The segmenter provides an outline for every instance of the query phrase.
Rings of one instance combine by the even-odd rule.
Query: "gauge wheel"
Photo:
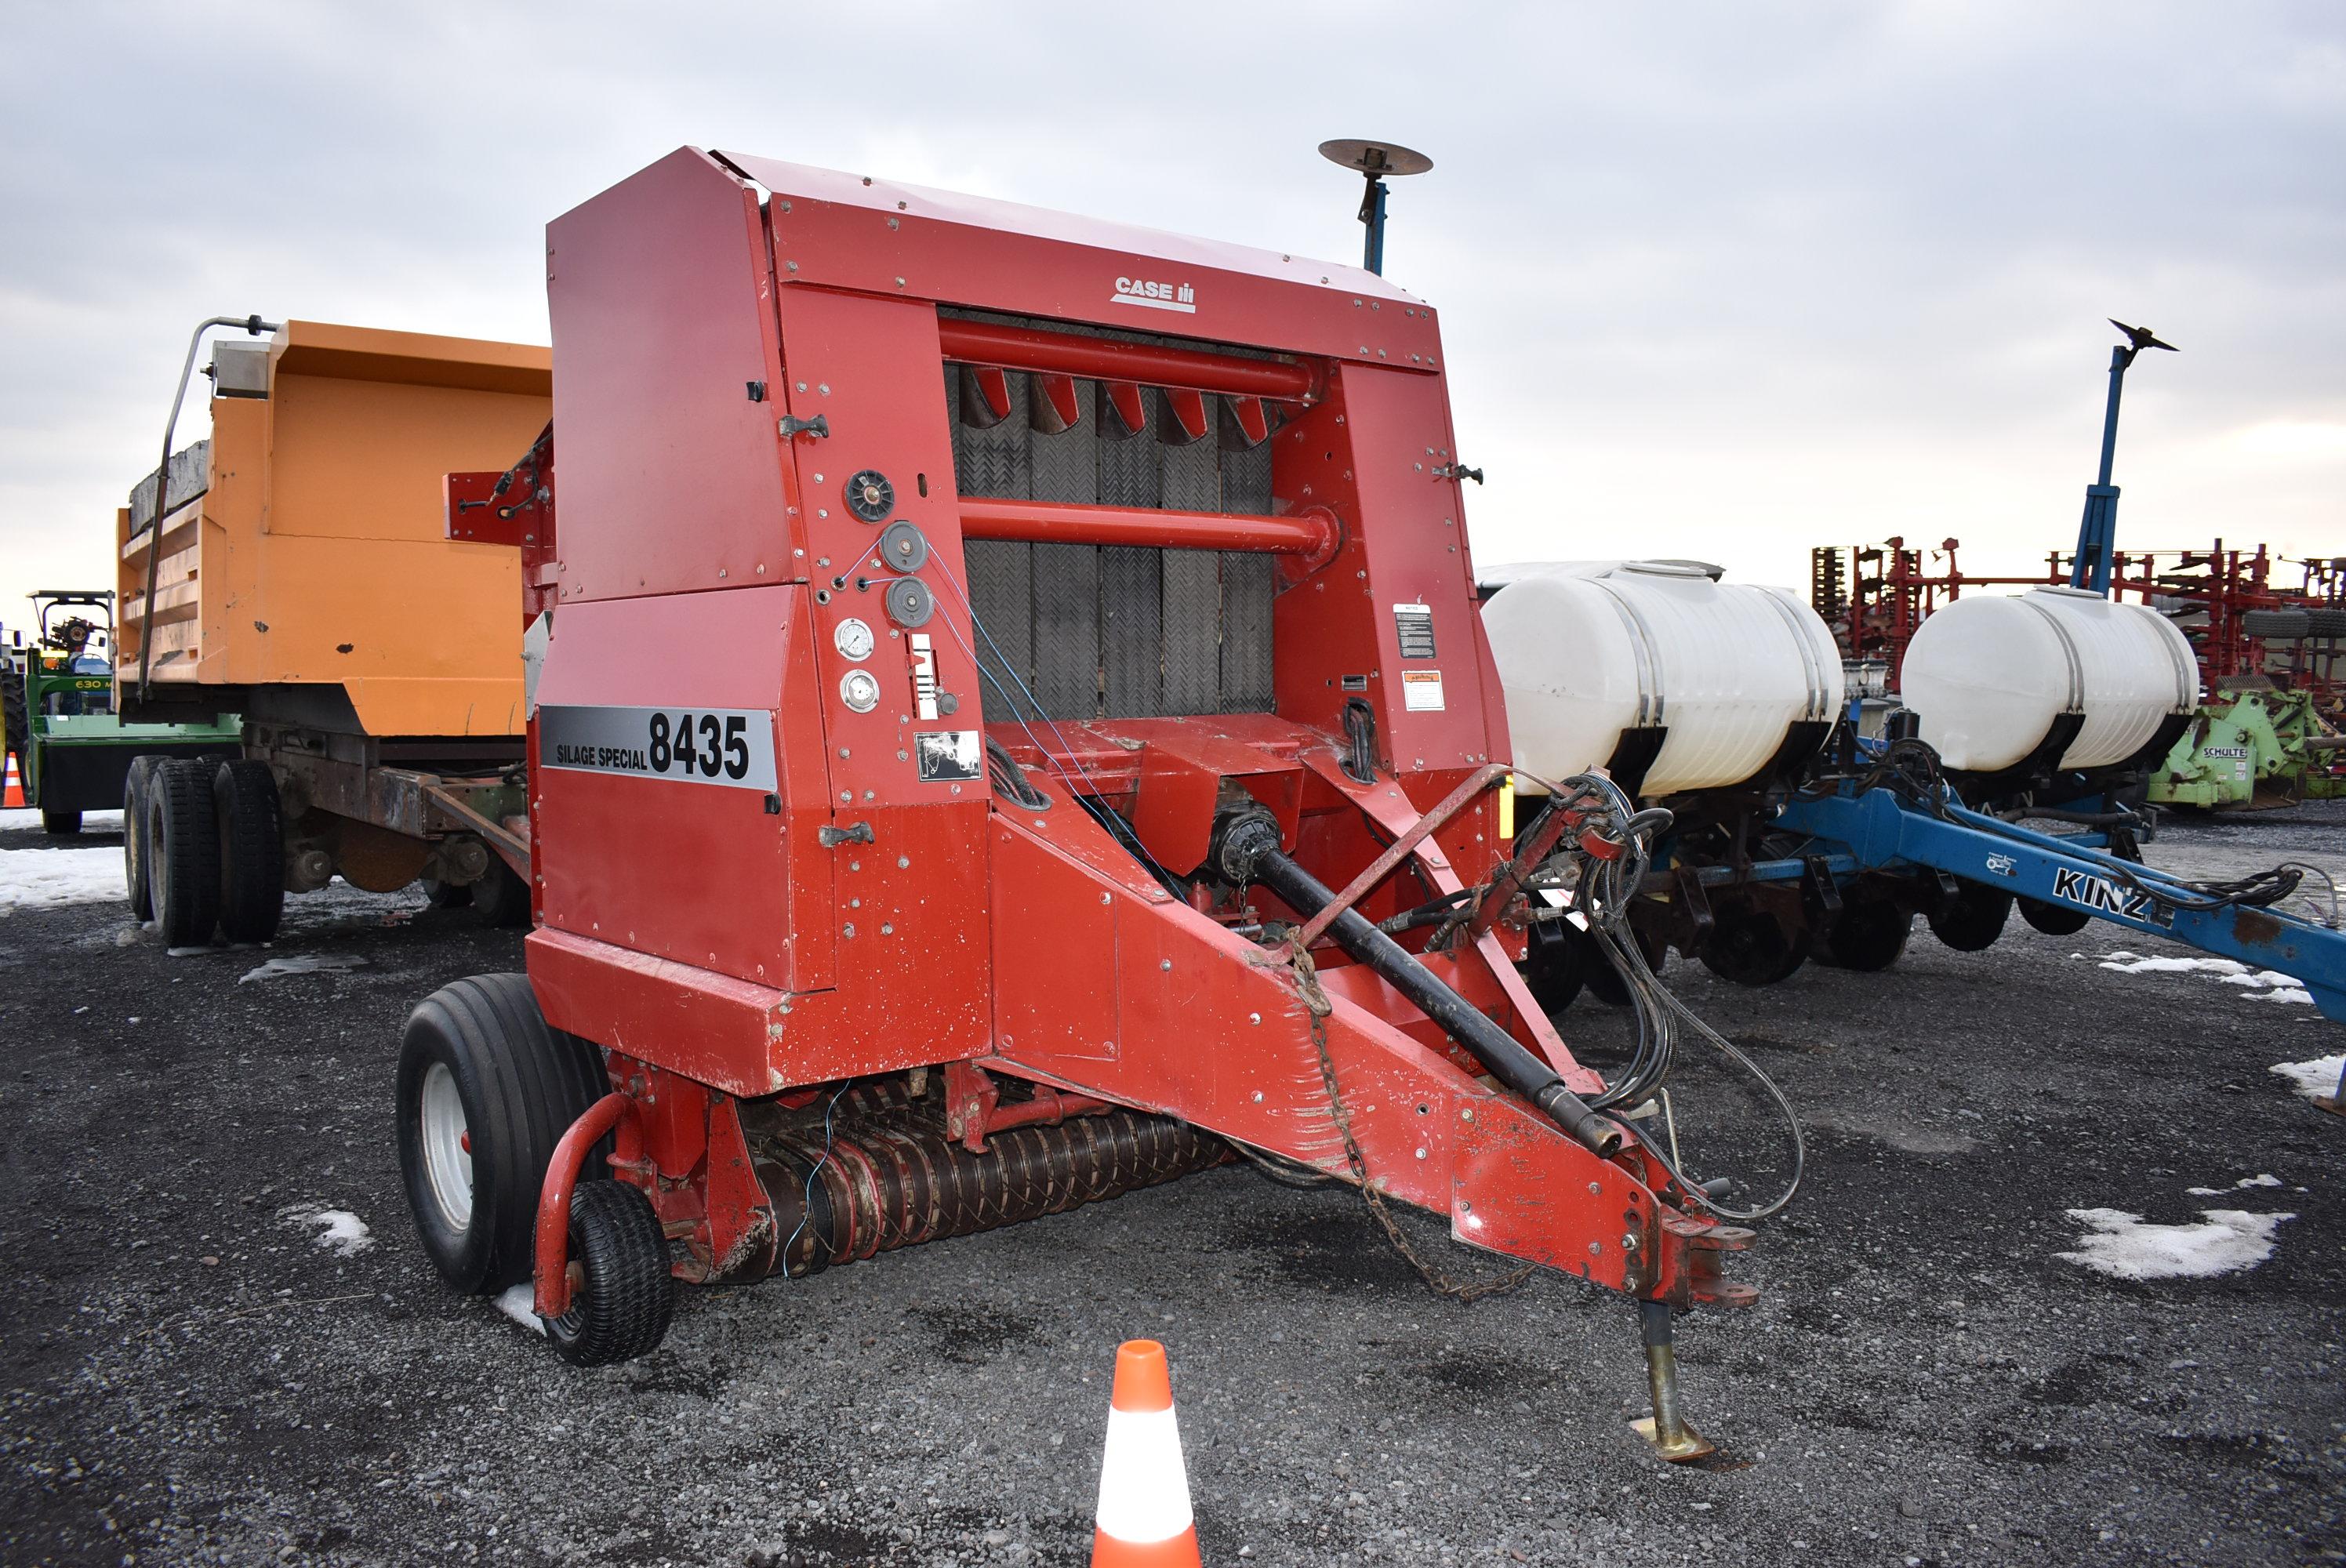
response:
[[[576,1366],[598,1366],[631,1359],[655,1349],[666,1334],[673,1310],[674,1285],[665,1233],[648,1197],[638,1187],[612,1180],[581,1182],[574,1188],[568,1227],[568,1252],[573,1282],[569,1308],[559,1317],[545,1320],[548,1338],[557,1354]]]
[[[1760,987],[1778,983],[1797,971],[1808,957],[1808,937],[1805,931],[1794,931],[1775,916],[1758,909],[1719,911],[1713,931],[1697,953],[1700,962],[1714,974],[1740,985]]]
[[[1927,921],[1933,934],[1945,945],[1959,952],[1981,952],[1994,945],[2000,936],[2014,901],[2012,893],[1967,882],[1959,884],[1957,892],[1941,902],[1928,913]]]

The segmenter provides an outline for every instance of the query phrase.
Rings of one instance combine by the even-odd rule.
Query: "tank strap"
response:
[[[1637,724],[1640,728],[1666,724],[1666,699],[1658,643],[1638,610],[1602,578],[1588,578],[1592,585],[1602,591],[1614,606],[1628,633],[1637,665],[1639,693]]]
[[[1762,587],[1759,592],[1783,620],[1800,653],[1808,690],[1808,702],[1802,717],[1808,721],[1820,721],[1831,718],[1829,688],[1820,657],[1799,612],[1782,591]]]
[[[2068,693],[2064,711],[2067,713],[2083,712],[2084,685],[2081,661],[2073,638],[2057,616],[2029,596],[2023,595],[2019,600],[2043,617],[2053,631],[2063,652],[2067,669]]]

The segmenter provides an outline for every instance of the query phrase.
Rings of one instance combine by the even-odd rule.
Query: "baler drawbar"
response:
[[[892,1248],[1063,1211],[1246,1155],[1448,1217],[1455,1239],[1637,1298],[1666,1455],[1707,1451],[1677,1413],[1671,1314],[1754,1297],[1719,1276],[1719,1254],[1748,1245],[1566,1047],[1520,978],[1534,861],[1643,862],[1663,815],[1567,782],[1517,836],[1509,806],[1507,722],[1476,607],[1434,311],[1372,273],[731,155],[683,149],[559,219],[547,230],[559,487],[551,433],[514,474],[451,474],[451,526],[519,544],[546,641],[529,723],[535,929],[526,973],[447,986],[410,1018],[398,1083],[406,1184],[429,1254],[458,1288],[495,1291],[529,1278],[556,1349],[583,1363],[642,1354],[667,1330],[669,1283],[804,1274]]]

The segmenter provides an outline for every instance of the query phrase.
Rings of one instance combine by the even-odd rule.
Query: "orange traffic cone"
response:
[[[5,759],[5,794],[0,794],[0,808],[24,808],[26,804],[24,795],[20,772],[15,757],[11,755]]]
[[[1133,1340],[1119,1347],[1105,1446],[1096,1513],[1092,1568],[1201,1568],[1164,1347],[1153,1340]]]

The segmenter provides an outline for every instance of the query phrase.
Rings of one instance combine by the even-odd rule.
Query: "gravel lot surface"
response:
[[[1622,1301],[1556,1278],[1466,1308],[1430,1297],[1346,1190],[1290,1191],[1234,1167],[1025,1227],[894,1254],[802,1282],[685,1294],[664,1349],[634,1365],[577,1372],[488,1303],[449,1297],[417,1251],[400,1192],[388,1124],[397,1028],[414,1000],[463,973],[519,966],[518,941],[463,912],[345,892],[296,900],[275,948],[169,958],[110,905],[20,910],[0,921],[0,1100],[9,1202],[0,1208],[0,1560],[36,1563],[1075,1563],[1084,1562],[1114,1345],[1143,1334],[1169,1344],[1201,1539],[1212,1563],[2288,1563],[2346,1559],[2346,1236],[2339,1162],[2346,1131],[2268,1069],[2346,1050],[2346,1030],[2202,972],[2117,973],[2099,955],[2171,950],[2109,928],[2055,940],[2014,922],[1996,949],[1961,955],[1919,932],[1898,970],[1871,977],[1809,968],[1770,991],[1739,991],[1677,962],[1667,977],[1783,1081],[1811,1133],[1809,1187],[1730,1271],[1762,1288],[1760,1306],[1681,1322],[1688,1413],[1723,1449],[1707,1470],[1661,1465],[1626,1430],[1644,1401],[1633,1312]],[[2083,1238],[2082,1207],[2185,1225],[2208,1208],[2289,1214],[2268,1261],[2218,1278],[2124,1281],[2059,1258]],[[2235,872],[2293,855],[2346,866],[2346,809],[2173,825],[2153,859]],[[1705,1169],[1760,1158],[1765,1127],[1735,1109],[1731,1083],[1698,1067],[1683,1076],[1679,1105]],[[1586,999],[1566,1016],[1566,1036],[1598,1062],[1622,1043],[1621,1017]],[[0,830],[0,856],[54,853],[36,830]],[[240,983],[268,958],[326,965]]]

